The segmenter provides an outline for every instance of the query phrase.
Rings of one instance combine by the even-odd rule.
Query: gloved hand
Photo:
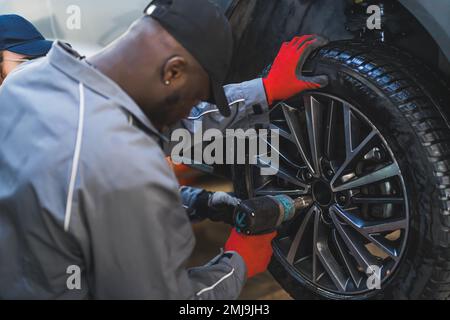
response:
[[[198,198],[196,208],[198,212],[202,217],[207,218],[215,222],[223,222],[228,224],[233,225],[233,221],[234,211],[241,201],[241,200],[225,192],[214,192],[214,193],[204,191]]]
[[[211,194],[209,198],[208,205],[211,210],[209,216],[212,221],[220,222],[224,222],[232,225],[233,223],[234,209],[240,204],[241,200],[235,197],[234,197],[227,193],[223,192],[216,192]]]
[[[269,105],[273,105],[274,101],[280,101],[288,99],[304,91],[321,88],[328,85],[328,77],[324,75],[323,76],[305,77],[301,75],[303,67],[308,58],[313,51],[329,43],[325,38],[315,35],[307,35],[300,37],[295,37],[291,42],[283,44],[274,62],[268,75],[263,81]]]
[[[266,271],[267,269],[273,254],[272,244],[272,240],[276,237],[277,233],[275,232],[269,234],[254,236],[248,236],[238,233],[234,228],[225,246],[225,251],[233,251],[238,253],[243,259],[247,268],[247,277],[251,278]]]

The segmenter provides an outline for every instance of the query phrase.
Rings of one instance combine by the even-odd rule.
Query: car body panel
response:
[[[421,0],[399,0],[402,5],[412,13],[427,30],[431,36],[437,43],[450,63],[450,0],[429,0],[425,1]]]

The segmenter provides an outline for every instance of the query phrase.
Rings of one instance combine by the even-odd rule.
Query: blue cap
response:
[[[29,21],[18,15],[0,15],[0,52],[5,50],[31,57],[37,57],[46,55],[51,48],[52,42],[45,39],[42,35]]]

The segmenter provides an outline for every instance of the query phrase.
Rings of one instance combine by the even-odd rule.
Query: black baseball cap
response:
[[[231,63],[233,48],[233,40],[231,27],[227,19],[221,11],[218,6],[207,0],[153,0],[145,9],[144,14],[151,17],[157,21],[198,61],[209,75],[211,84],[211,97],[209,102],[214,103],[219,109],[222,114],[227,117],[231,115],[231,111],[229,105],[224,89],[225,80]]]
[[[10,14],[12,15],[0,15],[0,52],[5,50],[31,57],[37,57],[46,55],[51,48],[53,42],[45,40],[45,39],[42,35],[33,25],[33,24],[24,18],[18,15]]]

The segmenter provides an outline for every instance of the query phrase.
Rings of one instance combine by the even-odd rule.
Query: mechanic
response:
[[[0,15],[0,85],[2,84],[6,77],[22,63],[45,56],[49,51],[52,45],[52,42],[45,39],[42,35],[31,23],[21,16],[15,15]]]
[[[178,184],[166,161],[161,147],[165,139],[161,132],[173,126],[188,115],[196,103],[209,100],[215,103],[201,106],[202,110],[218,108],[224,116],[211,117],[211,126],[220,126],[220,119],[235,112],[232,125],[254,116],[254,105],[259,104],[265,114],[276,101],[286,99],[308,89],[316,89],[326,85],[326,77],[297,78],[296,69],[311,52],[326,43],[321,37],[309,36],[301,37],[283,45],[267,78],[222,88],[230,64],[233,44],[230,25],[218,8],[207,0],[152,1],[141,19],[135,22],[126,34],[97,55],[86,60],[64,43],[56,42],[47,57],[10,76],[0,93],[0,227],[2,238],[0,245],[0,298],[7,299],[237,299],[247,278],[265,270],[271,257],[271,242],[274,232],[256,236],[245,236],[233,230],[224,252],[202,267],[186,269],[186,262],[194,248],[194,237],[190,220],[207,219],[225,221],[239,200],[224,193],[210,193],[190,188],[183,189],[181,198]],[[230,111],[229,102],[245,99],[244,107],[234,106]],[[79,285],[69,286],[69,280],[78,275]]]

